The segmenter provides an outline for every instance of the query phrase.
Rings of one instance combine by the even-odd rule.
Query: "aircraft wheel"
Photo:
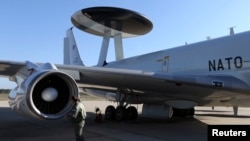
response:
[[[138,113],[137,109],[133,106],[131,106],[127,108],[126,113],[126,119],[130,121],[136,121],[138,117]]]
[[[114,120],[115,118],[115,107],[111,105],[110,105],[106,108],[105,113],[105,119],[108,120]]]
[[[121,121],[125,119],[125,114],[126,116],[125,112],[126,114],[126,110],[124,106],[118,106],[115,111],[115,118],[117,121]]]

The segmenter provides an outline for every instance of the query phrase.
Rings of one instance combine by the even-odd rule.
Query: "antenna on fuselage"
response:
[[[230,31],[230,35],[234,35],[234,30],[235,26],[229,28]]]
[[[90,8],[83,9],[79,11],[72,15],[71,20],[74,25],[79,29],[88,33],[100,36],[104,37],[103,38],[100,54],[97,66],[104,66],[106,63],[107,54],[109,45],[110,38],[114,38],[115,52],[116,60],[120,60],[124,58],[123,46],[122,39],[124,38],[133,37],[145,34],[152,30],[153,25],[150,20],[138,13],[130,10],[120,8],[112,7],[92,7]]]

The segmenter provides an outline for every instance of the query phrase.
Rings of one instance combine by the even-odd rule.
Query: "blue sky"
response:
[[[98,6],[113,6],[130,9],[138,12],[149,18],[152,22],[154,26],[152,31],[146,35],[138,37],[125,39],[123,42],[125,57],[129,57],[178,46],[186,43],[192,43],[206,40],[207,35],[213,38],[229,35],[229,27],[235,26],[235,33],[243,32],[250,30],[250,0],[190,0],[186,1],[182,0],[159,0],[155,1],[151,0],[144,1],[126,0],[53,0],[0,0],[0,15],[1,19],[0,28],[0,60],[28,61],[37,62],[50,62],[58,64],[63,64],[63,39],[65,35],[65,31],[72,26],[70,18],[73,13],[81,9]],[[102,38],[82,32],[75,28],[74,31],[77,43],[79,49],[84,63],[89,66],[97,64]],[[15,86],[15,83],[10,82],[5,78],[0,78],[0,88],[11,88]],[[111,47],[108,54],[108,61],[114,60],[114,53],[113,42],[111,41]]]

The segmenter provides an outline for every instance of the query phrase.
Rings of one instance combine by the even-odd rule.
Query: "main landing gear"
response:
[[[115,108],[114,106],[110,105],[106,108],[105,113],[105,119],[108,120],[113,120],[120,121],[124,120],[131,121],[136,121],[138,117],[138,113],[137,109],[133,106],[129,106],[127,109],[126,106],[120,106],[120,105]]]
[[[114,106],[110,105],[106,108],[105,113],[105,119],[108,120],[113,120],[120,121],[124,120],[129,121],[136,121],[138,117],[138,113],[137,109],[133,106],[128,106],[128,103],[124,104],[126,100],[133,97],[134,96],[129,94],[131,94],[131,91],[121,90],[117,92],[118,98],[118,106],[115,108]]]

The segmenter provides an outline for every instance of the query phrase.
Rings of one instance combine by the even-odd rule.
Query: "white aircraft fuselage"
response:
[[[84,9],[78,11],[72,15],[71,20],[75,27],[85,32],[103,37],[99,59],[97,65],[89,67],[84,65],[82,60],[71,28],[66,31],[66,36],[64,39],[64,64],[21,62],[0,60],[0,75],[9,77],[11,81],[16,82],[17,86],[13,88],[9,95],[9,99],[10,107],[19,113],[41,119],[56,119],[64,117],[65,114],[70,111],[73,105],[71,101],[71,97],[80,98],[79,90],[84,93],[104,98],[118,103],[116,108],[111,105],[106,108],[105,113],[105,119],[128,120],[134,121],[138,118],[138,113],[135,106],[130,106],[130,104],[143,104],[142,115],[157,117],[170,118],[174,115],[187,116],[194,116],[194,106],[233,106],[235,112],[238,106],[245,107],[250,106],[250,31],[199,42],[128,58],[124,58],[122,42],[122,38],[134,37],[146,34],[152,30],[153,25],[150,20],[138,13],[127,9],[112,7],[92,7]],[[116,61],[110,62],[106,61],[110,38],[114,38]]]
[[[232,75],[246,81],[246,82],[250,84],[250,77],[248,77],[250,72],[250,57],[249,53],[250,49],[250,32],[246,32],[238,34],[199,42],[159,51],[147,54],[137,56],[121,60],[108,63],[105,67],[118,68],[140,70],[169,73],[183,73],[208,75],[219,74]]]
[[[178,74],[201,75],[205,75],[209,76],[214,75],[219,75],[232,76],[250,85],[250,54],[249,56],[250,48],[250,31],[243,33],[222,37],[182,46],[159,51],[147,54],[124,59],[119,61],[111,62],[104,66],[110,68],[117,68],[135,70],[142,70],[148,72],[160,72],[168,74]],[[205,103],[201,102],[200,104],[210,105],[227,106],[238,105],[237,102],[241,101],[241,105],[250,106],[249,91],[244,92],[242,93],[226,91],[221,90],[217,91],[208,89],[206,92],[205,89],[194,88],[196,86],[189,86],[183,90],[197,89],[197,92],[190,93],[187,91],[182,93],[182,97],[184,95],[189,98],[193,97],[196,101],[198,97],[204,100],[209,100]],[[174,97],[178,94],[175,94],[167,92],[159,94],[162,96],[164,95],[167,96]],[[235,94],[239,95],[243,98],[235,99]],[[152,96],[150,100],[154,99]]]

